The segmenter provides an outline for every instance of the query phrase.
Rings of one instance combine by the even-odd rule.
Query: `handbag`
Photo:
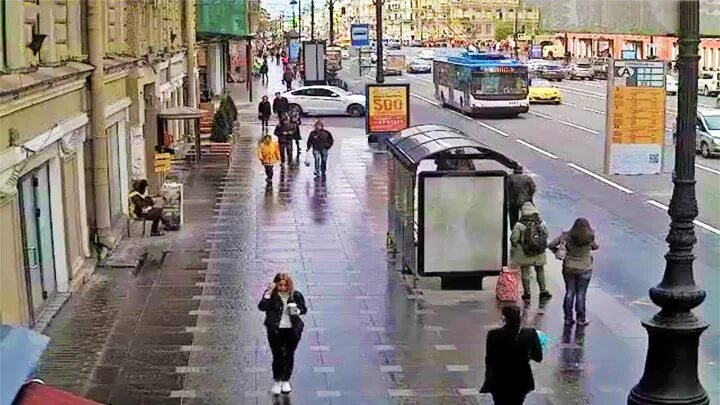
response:
[[[560,241],[558,245],[555,249],[553,253],[554,253],[555,258],[563,262],[565,258],[567,253],[566,244],[566,239],[565,235],[562,235]]]
[[[519,273],[517,270],[504,267],[500,275],[496,285],[496,297],[500,302],[517,301],[519,294]]]

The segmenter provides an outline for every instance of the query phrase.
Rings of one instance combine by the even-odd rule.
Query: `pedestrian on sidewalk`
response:
[[[287,164],[292,164],[292,154],[293,150],[292,139],[295,129],[286,114],[281,117],[280,122],[276,127],[274,131],[275,136],[277,137],[280,149],[280,159],[282,164],[289,163]]]
[[[563,261],[562,272],[566,290],[563,305],[565,325],[574,325],[573,308],[575,311],[578,326],[585,326],[589,323],[586,316],[586,294],[591,279],[593,267],[593,260],[592,251],[600,248],[595,240],[595,234],[587,219],[581,217],[576,219],[570,230],[563,232],[548,244],[549,249],[554,253],[557,258]]]
[[[267,58],[266,56],[263,60],[262,64],[260,67],[261,80],[263,84],[267,84],[269,83],[268,74],[269,68]]]
[[[294,129],[292,136],[290,137],[291,141],[295,140],[295,145],[297,149],[297,155],[301,154],[300,140],[302,139],[300,130],[301,120],[300,114],[298,114],[296,110],[288,111],[288,117]]]
[[[509,203],[510,229],[513,229],[518,220],[520,214],[519,212],[524,203],[529,202],[534,205],[533,197],[536,191],[536,185],[532,177],[525,173],[523,166],[518,166],[509,177]]]
[[[261,122],[263,132],[267,134],[269,123],[269,119],[272,114],[272,108],[267,96],[263,96],[261,101],[258,106],[258,117]]]
[[[134,219],[144,219],[152,222],[151,229],[151,236],[161,236],[164,234],[159,231],[159,223],[162,222],[164,230],[169,231],[175,231],[179,229],[178,225],[173,223],[164,214],[163,205],[151,197],[147,195],[148,182],[145,178],[134,182],[132,186],[132,190],[129,194],[130,216]]]
[[[548,232],[546,226],[542,220],[538,211],[532,203],[526,201],[521,208],[521,216],[518,222],[514,226],[510,237],[511,247],[511,258],[513,262],[520,265],[521,271],[521,277],[523,288],[523,300],[530,301],[530,268],[534,266],[541,299],[548,299],[552,297],[551,293],[547,290],[544,273],[544,266],[546,263],[546,253],[548,238]]]
[[[280,92],[276,92],[272,107],[273,111],[278,117],[279,119],[288,112],[289,108],[289,104],[288,99],[282,96]]]
[[[257,150],[258,157],[262,165],[264,166],[266,175],[266,182],[271,184],[273,176],[273,167],[280,161],[280,153],[278,145],[269,134],[264,134]]]
[[[264,324],[267,331],[267,335],[273,358],[272,363],[273,378],[274,382],[271,388],[271,393],[275,395],[292,392],[292,388],[289,381],[293,370],[294,362],[294,354],[302,335],[304,324],[300,316],[308,313],[302,293],[294,289],[292,278],[286,273],[278,273],[268,285],[258,306],[259,310],[266,313]]]
[[[504,322],[502,327],[490,330],[487,335],[485,357],[485,380],[479,392],[491,394],[495,405],[523,405],[526,395],[535,389],[533,374],[529,362],[532,360],[539,363],[543,360],[542,350],[540,340],[535,328],[521,327],[521,309],[515,304],[502,307]]]
[[[290,68],[286,68],[283,74],[283,81],[287,87],[287,91],[291,91],[292,89],[292,83],[294,78],[294,74]]]
[[[314,124],[314,129],[310,132],[307,143],[307,151],[313,148],[314,164],[314,173],[315,177],[321,176],[325,177],[328,155],[328,151],[332,148],[334,141],[332,134],[328,131],[324,129],[323,121],[319,120]]]

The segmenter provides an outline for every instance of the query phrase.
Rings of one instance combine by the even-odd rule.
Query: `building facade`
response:
[[[54,299],[80,286],[92,270],[94,257],[112,248],[123,233],[128,211],[127,197],[132,179],[147,178],[153,181],[154,152],[158,140],[155,115],[158,108],[192,102],[196,80],[187,78],[195,52],[188,57],[188,42],[194,42],[194,3],[180,0],[96,1],[58,0],[53,2],[2,2],[0,69],[0,226],[4,231],[0,237],[0,322],[32,325]]]

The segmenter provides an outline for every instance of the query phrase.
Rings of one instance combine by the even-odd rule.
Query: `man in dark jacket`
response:
[[[262,130],[266,132],[268,129],[269,123],[269,119],[272,114],[272,108],[267,96],[263,96],[261,101],[258,106],[258,116],[261,121],[262,126]]]
[[[275,92],[275,98],[272,105],[273,112],[278,116],[278,120],[283,115],[287,113],[289,109],[289,104],[287,98],[283,97],[280,92]]]
[[[178,230],[178,226],[171,223],[164,214],[162,207],[156,205],[155,200],[147,195],[148,182],[144,179],[133,182],[133,189],[129,194],[130,204],[131,208],[130,213],[131,218],[138,219],[144,219],[152,222],[151,231],[151,236],[160,236],[164,234],[159,231],[159,223],[162,222],[165,230],[171,231]]]
[[[534,204],[533,199],[536,189],[536,185],[532,177],[525,173],[523,166],[518,166],[509,177],[509,205],[510,229],[513,229],[518,220],[520,209],[525,202],[529,202]]]
[[[280,149],[281,163],[284,164],[287,159],[288,164],[292,164],[292,153],[293,149],[292,140],[295,129],[291,122],[289,120],[286,115],[283,115],[279,123],[276,127],[274,133],[278,140]]]
[[[292,83],[294,79],[294,75],[292,70],[290,68],[286,68],[283,74],[283,80],[284,82],[287,87],[287,91],[291,91],[292,89]]]
[[[269,68],[268,64],[267,57],[265,57],[260,68],[261,80],[263,84],[268,84],[268,76]]]
[[[330,148],[332,148],[334,141],[332,134],[325,129],[322,121],[318,120],[315,124],[315,129],[310,132],[307,143],[307,152],[312,148],[313,152],[315,166],[314,171],[315,177],[322,175],[324,178],[326,170],[328,153]]]

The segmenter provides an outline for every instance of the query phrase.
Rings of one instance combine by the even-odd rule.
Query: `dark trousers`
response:
[[[262,83],[268,84],[268,73],[261,73],[261,77]]]
[[[163,208],[156,207],[151,209],[142,216],[146,219],[152,221],[151,232],[156,234],[159,230],[159,224],[161,221],[166,228],[170,225],[163,213]]]
[[[573,320],[573,307],[575,310],[578,322],[586,320],[586,294],[591,278],[592,270],[573,270],[563,269],[563,274],[566,290],[563,304],[564,316],[566,320]]]
[[[292,164],[292,159],[293,147],[292,140],[287,140],[279,143],[281,159],[281,163],[285,163],[287,160],[288,164]]]
[[[260,117],[262,128],[262,129],[267,130],[269,127],[269,117],[260,116],[262,117]]]
[[[297,348],[300,338],[292,328],[279,328],[273,331],[268,331],[268,340],[271,350],[273,358],[272,365],[273,379],[276,381],[289,381],[292,374],[294,363],[294,354]]]
[[[267,181],[271,181],[273,177],[273,166],[271,165],[265,165],[264,167],[266,175],[266,179]]]
[[[291,81],[289,82],[286,81],[286,87],[287,91],[291,91],[292,89],[292,83]]]
[[[519,392],[492,392],[493,403],[496,405],[521,405],[524,403],[527,393]]]

